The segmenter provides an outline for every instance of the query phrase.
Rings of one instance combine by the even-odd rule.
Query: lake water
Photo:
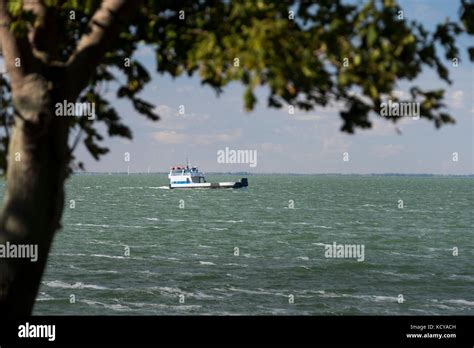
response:
[[[159,187],[169,183],[164,175],[76,175],[67,182],[67,200],[62,229],[56,236],[34,313],[40,315],[234,315],[242,314],[257,315],[390,315],[474,314],[473,178],[427,177],[249,175],[249,188],[240,190],[167,190]],[[363,246],[364,258],[327,258],[325,245],[335,243]],[[240,176],[213,175],[207,181],[240,180]],[[75,209],[70,208],[70,200],[75,200]]]

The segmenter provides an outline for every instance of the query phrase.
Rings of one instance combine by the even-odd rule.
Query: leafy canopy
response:
[[[107,42],[107,51],[97,65],[87,85],[80,93],[78,100],[96,103],[96,122],[103,122],[107,127],[109,136],[132,137],[130,129],[122,123],[118,112],[104,96],[103,89],[115,85],[117,98],[127,98],[139,113],[153,120],[158,120],[153,104],[138,97],[150,80],[150,73],[133,55],[141,45],[149,45],[155,52],[157,72],[175,77],[184,74],[199,76],[203,84],[210,86],[219,93],[230,81],[240,81],[245,87],[244,106],[251,111],[257,101],[254,92],[255,88],[262,85],[269,86],[268,106],[280,108],[289,104],[305,110],[335,102],[346,105],[340,113],[343,120],[342,131],[353,133],[356,128],[369,128],[371,124],[369,114],[380,112],[380,104],[388,98],[398,101],[394,91],[398,81],[415,79],[425,68],[433,68],[439,77],[447,83],[451,83],[447,67],[460,53],[456,43],[457,36],[463,33],[474,34],[474,3],[462,0],[460,4],[460,22],[441,22],[432,33],[419,22],[405,19],[406,15],[395,0],[371,0],[361,4],[339,0],[303,1],[238,0],[223,1],[201,0],[188,1],[162,0],[144,0],[134,2],[125,16],[118,18],[121,22],[120,31]],[[48,22],[58,29],[49,39],[35,43],[35,53],[46,71],[52,67],[67,65],[82,36],[90,31],[91,18],[101,5],[100,0],[43,0]],[[412,85],[407,102],[420,102],[420,116],[431,121],[438,127],[455,121],[444,109],[442,89],[424,90]],[[26,1],[14,0],[9,2],[8,9],[12,19],[10,29],[18,36],[25,36],[30,32],[38,29],[38,18],[25,5]],[[15,112],[11,102],[11,91],[8,78],[0,73],[0,118],[4,130],[0,140],[0,151],[7,151],[9,132]],[[109,150],[99,144],[104,137],[97,132],[96,124],[84,118],[74,118],[69,126],[80,134],[89,152],[97,159]],[[474,60],[474,52],[472,46],[469,50],[470,60]],[[0,161],[0,166],[5,169],[6,161]],[[396,117],[388,119],[396,122]]]

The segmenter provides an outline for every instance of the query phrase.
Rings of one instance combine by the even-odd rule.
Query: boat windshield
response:
[[[192,168],[173,169],[171,169],[171,175],[173,176],[190,175],[199,173],[198,169],[194,167]]]

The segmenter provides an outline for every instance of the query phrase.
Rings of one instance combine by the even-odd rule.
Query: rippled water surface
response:
[[[249,176],[250,188],[241,190],[167,190],[159,187],[167,184],[166,175],[75,175],[67,184],[67,201],[62,230],[57,234],[35,308],[35,314],[124,315],[278,314],[303,315],[379,314],[474,314],[473,178],[423,177],[317,176]],[[365,246],[365,260],[325,258],[325,244],[360,244]],[[241,177],[215,175],[211,181],[233,180]],[[69,200],[75,200],[75,210],[69,207]],[[453,255],[453,247],[459,248],[458,256]],[[398,209],[399,200],[403,200],[404,208]],[[71,295],[75,296],[75,303],[70,303]]]

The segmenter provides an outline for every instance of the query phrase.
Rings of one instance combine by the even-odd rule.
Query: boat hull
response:
[[[210,189],[233,188],[241,188],[246,187],[248,186],[248,182],[246,178],[242,178],[241,181],[235,182],[229,182],[207,183],[190,183],[174,184],[170,184],[170,188],[173,189],[177,188],[178,189],[193,189],[191,188],[198,189],[196,188],[205,189],[203,188]]]

